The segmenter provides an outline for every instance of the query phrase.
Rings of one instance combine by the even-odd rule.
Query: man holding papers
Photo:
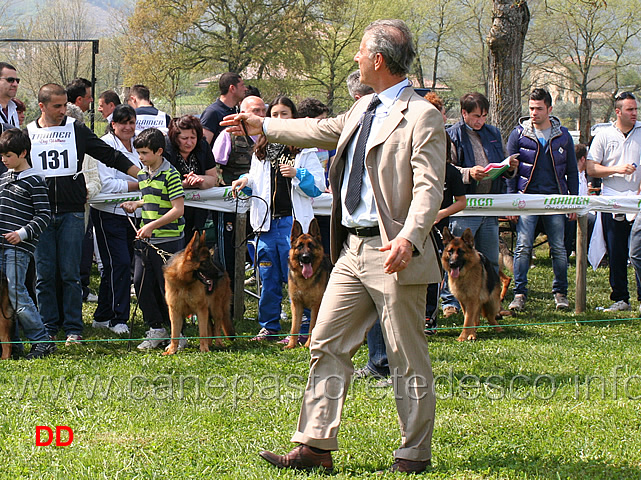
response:
[[[462,119],[447,130],[456,148],[456,165],[461,172],[466,190],[466,194],[497,194],[506,193],[505,177],[513,176],[519,163],[515,156],[507,159],[509,166],[501,175],[492,176],[486,169],[490,164],[501,163],[506,155],[500,132],[497,128],[486,124],[487,115],[489,110],[489,102],[484,95],[476,92],[466,94],[460,99]],[[463,217],[451,217],[450,230],[453,235],[459,236],[469,227],[473,233],[476,248],[487,257],[498,274],[499,242],[499,234],[498,217],[484,216],[467,216]],[[444,316],[447,317],[458,312],[460,306],[445,284],[441,296]]]

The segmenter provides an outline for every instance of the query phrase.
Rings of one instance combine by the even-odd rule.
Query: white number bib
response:
[[[68,116],[65,126],[39,128],[35,121],[29,124],[27,128],[32,145],[31,152],[31,160],[35,171],[45,177],[71,176],[78,172],[78,161],[74,125],[74,119]]]
[[[155,128],[159,130],[166,135],[168,131],[168,126],[166,123],[166,113],[159,110],[158,111],[157,115],[137,114],[136,119],[135,133],[137,135],[142,131],[149,128]]]

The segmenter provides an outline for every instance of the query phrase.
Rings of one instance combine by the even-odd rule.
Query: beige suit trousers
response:
[[[389,361],[402,436],[400,447],[394,452],[395,458],[422,461],[431,459],[431,440],[434,423],[435,401],[432,371],[424,328],[427,285],[399,285],[395,275],[385,274],[382,267],[389,252],[379,252],[381,236],[362,238],[350,234],[331,275],[312,336],[310,349],[311,361],[309,376],[297,429],[291,441],[326,450],[338,450],[337,439],[343,405],[354,369],[351,359],[362,344],[369,329],[380,318]]]

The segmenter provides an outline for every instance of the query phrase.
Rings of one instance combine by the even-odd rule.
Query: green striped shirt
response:
[[[142,220],[141,227],[160,218],[169,212],[172,208],[171,200],[185,196],[179,172],[164,158],[163,163],[154,175],[150,176],[146,167],[138,172],[139,186],[144,204],[142,208]],[[153,230],[152,238],[159,238],[182,237],[185,222],[183,216],[159,228]]]

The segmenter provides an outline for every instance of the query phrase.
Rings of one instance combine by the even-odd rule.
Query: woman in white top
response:
[[[93,328],[108,328],[118,334],[129,334],[127,323],[130,309],[131,264],[133,256],[133,244],[135,232],[124,211],[116,204],[103,203],[91,207],[91,214],[98,246],[103,265],[98,298],[98,305],[94,314]],[[136,112],[131,106],[123,104],[117,106],[113,113],[112,120],[107,129],[108,133],[102,137],[103,141],[124,154],[134,164],[143,167],[133,146],[133,139],[135,134]],[[102,186],[101,193],[124,193],[138,189],[138,183],[136,179],[98,162],[98,169]]]
[[[252,194],[262,200],[253,199],[250,208],[250,222],[254,231],[259,233],[257,245],[257,260],[262,287],[258,311],[258,320],[261,330],[252,340],[275,339],[281,328],[280,321],[281,315],[282,287],[288,280],[288,259],[293,219],[297,219],[306,233],[313,218],[312,198],[320,195],[325,189],[325,180],[324,171],[316,153],[317,149],[300,149],[290,146],[267,142],[266,137],[261,135],[256,143],[249,173],[232,182],[232,188],[236,190],[248,187],[252,190]],[[288,97],[278,96],[270,105],[267,111],[267,117],[282,118],[295,118],[297,114],[296,107]]]

